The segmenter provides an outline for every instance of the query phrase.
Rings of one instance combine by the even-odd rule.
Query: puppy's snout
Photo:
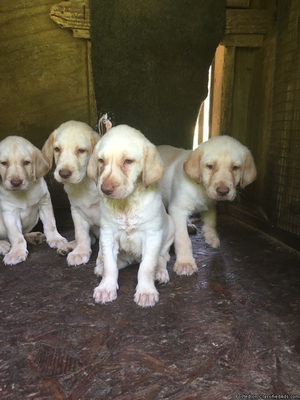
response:
[[[22,179],[17,178],[13,178],[11,181],[11,183],[12,187],[17,188],[21,186],[23,182]]]
[[[107,184],[103,183],[101,186],[101,190],[104,194],[108,195],[108,196],[112,194],[115,188],[115,186],[111,184]]]
[[[216,191],[219,196],[223,197],[227,196],[229,192],[229,188],[226,186],[220,186],[218,187],[217,187]]]
[[[70,177],[72,175],[72,171],[71,171],[68,169],[61,169],[59,172],[59,176],[60,174],[61,178],[66,179]]]

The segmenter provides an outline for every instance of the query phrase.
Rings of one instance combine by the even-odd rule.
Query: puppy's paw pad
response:
[[[101,288],[99,286],[94,289],[94,293],[93,296],[96,303],[100,303],[104,304],[108,302],[111,302],[117,298],[117,290],[113,289],[109,289]]]
[[[197,272],[197,268],[196,264],[192,262],[180,263],[176,262],[173,269],[177,274],[181,276],[184,275],[190,276],[191,275],[195,272]]]
[[[41,232],[31,232],[24,235],[24,236],[28,244],[38,245],[44,243],[46,240],[46,236]]]
[[[78,265],[85,264],[89,261],[91,252],[83,253],[81,253],[81,254],[74,251],[72,251],[72,252],[68,254],[67,261],[67,262],[69,266],[73,265],[74,266]]]
[[[159,298],[159,294],[157,291],[153,292],[142,292],[138,291],[135,293],[134,300],[137,304],[138,305],[142,307],[152,307],[158,302]]]

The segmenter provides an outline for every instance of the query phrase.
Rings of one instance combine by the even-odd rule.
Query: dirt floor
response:
[[[100,282],[93,272],[97,251],[96,244],[89,264],[70,268],[65,260],[45,244],[38,246],[30,246],[28,261],[15,266],[5,266],[1,261],[0,358],[0,399],[141,400],[157,400],[263,398],[272,395],[288,395],[281,398],[300,398],[300,254],[228,215],[220,215],[218,221],[222,249],[214,250],[205,245],[200,233],[192,237],[199,272],[190,277],[179,277],[172,270],[174,253],[169,264],[171,283],[159,287],[160,299],[155,307],[142,309],[133,302],[138,266],[128,267],[120,272],[118,298],[112,304],[96,305],[93,300],[93,289]],[[72,229],[60,232],[72,240]]]

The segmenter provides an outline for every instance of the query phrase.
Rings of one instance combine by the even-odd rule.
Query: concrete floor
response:
[[[133,302],[138,266],[128,267],[120,272],[118,298],[112,304],[96,305],[92,299],[93,289],[99,281],[93,272],[97,251],[96,244],[89,264],[70,268],[65,260],[45,244],[38,246],[29,246],[28,261],[15,266],[1,265],[0,324],[0,399],[58,399],[117,400],[164,399],[176,400],[191,399],[233,399],[248,395],[259,398],[270,395],[300,395],[300,254],[279,242],[227,215],[219,215],[218,228],[221,241],[220,251],[206,247],[200,233],[192,237],[199,272],[190,277],[179,277],[172,270],[174,254],[169,264],[171,283],[159,287],[160,299],[156,307],[143,309]],[[72,228],[60,232],[72,240]],[[196,224],[201,229],[201,221]]]

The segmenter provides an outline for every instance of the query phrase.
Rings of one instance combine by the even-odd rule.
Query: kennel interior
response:
[[[118,299],[105,307],[94,303],[91,293],[99,281],[93,272],[97,251],[96,243],[90,262],[84,266],[68,267],[66,260],[46,245],[30,246],[28,260],[15,266],[1,266],[0,399],[204,399],[267,398],[272,395],[300,396],[300,338],[299,333],[300,283],[299,256],[300,126],[299,69],[300,58],[299,21],[300,5],[298,0],[233,0],[208,2],[173,1],[169,6],[156,1],[144,5],[141,1],[38,1],[14,2],[4,0],[1,7],[0,32],[1,54],[0,139],[12,134],[25,137],[41,148],[50,133],[63,122],[75,118],[96,127],[98,114],[110,110],[113,123],[127,122],[140,129],[156,144],[166,143],[190,148],[200,104],[206,98],[208,69],[211,63],[209,135],[229,134],[250,148],[258,169],[258,180],[240,193],[236,202],[219,204],[217,227],[221,241],[220,251],[206,246],[201,235],[201,217],[193,217],[199,232],[192,238],[198,273],[190,277],[179,277],[172,271],[173,253],[168,267],[171,279],[170,284],[159,287],[160,299],[155,308],[141,309],[133,301],[138,265],[120,271]],[[47,177],[60,232],[72,240],[73,230],[67,197],[50,172]],[[121,85],[119,77],[112,77],[121,68],[128,81]],[[126,55],[128,59],[122,66],[120,58]]]

